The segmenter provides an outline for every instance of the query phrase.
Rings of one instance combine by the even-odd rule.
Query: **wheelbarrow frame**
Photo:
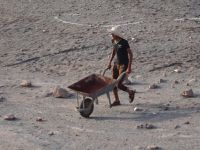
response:
[[[108,77],[105,78],[107,78],[111,80],[111,83],[109,84],[107,84],[101,88],[91,93],[87,93],[82,91],[74,90],[76,89],[72,88],[73,85],[81,81],[82,80],[86,79],[85,78],[80,80],[77,82],[67,87],[70,89],[76,92],[77,94],[77,108],[76,108],[80,113],[84,111],[86,110],[84,109],[86,109],[84,105],[85,103],[84,101],[89,98],[90,100],[91,98],[91,105],[95,105],[94,104],[95,101],[97,105],[98,103],[98,97],[104,94],[106,94],[107,97],[109,102],[109,106],[110,108],[112,107],[111,104],[111,100],[109,92],[111,92],[114,88],[118,86],[119,81],[123,79],[126,74],[124,71],[117,79],[112,79]],[[98,77],[104,77],[105,73],[108,69],[105,69],[102,75],[98,74],[93,74],[90,76],[94,75]],[[82,95],[83,96],[83,100],[82,102],[83,106],[81,109],[79,99],[79,95]],[[82,116],[85,117],[87,116]],[[90,77],[89,75],[88,77]],[[89,117],[88,115],[87,117]]]

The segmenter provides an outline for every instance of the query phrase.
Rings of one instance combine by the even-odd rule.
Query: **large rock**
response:
[[[194,94],[192,89],[188,89],[190,90],[183,91],[181,94],[183,97],[190,98],[194,97]]]
[[[56,98],[66,98],[70,96],[70,95],[66,89],[62,88],[61,88],[58,86],[54,88],[52,95]]]

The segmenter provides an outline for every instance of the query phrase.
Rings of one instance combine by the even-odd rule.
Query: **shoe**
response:
[[[112,106],[116,106],[121,105],[120,101],[115,101],[110,105]]]
[[[129,103],[132,103],[134,99],[135,95],[135,93],[136,91],[131,90],[129,94]]]

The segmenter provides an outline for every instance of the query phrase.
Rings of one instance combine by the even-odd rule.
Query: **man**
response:
[[[114,64],[113,68],[112,69],[112,75],[114,79],[117,79],[119,75],[123,73],[124,72],[126,72],[126,74],[130,74],[131,72],[131,66],[133,55],[128,43],[128,41],[124,39],[119,30],[119,27],[112,27],[112,29],[108,31],[111,33],[112,37],[113,49],[108,66],[109,70],[111,68],[111,64],[114,57],[117,56],[117,60]],[[123,80],[125,79],[122,79],[118,84],[118,88],[128,93],[129,95],[129,102],[132,103],[134,99],[135,93],[135,91],[131,90],[127,87],[123,85]],[[115,106],[120,105],[120,101],[118,95],[118,90],[116,86],[113,91],[115,99],[115,100],[111,105],[111,106]]]

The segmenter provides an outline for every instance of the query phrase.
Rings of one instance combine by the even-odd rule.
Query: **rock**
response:
[[[31,81],[23,80],[22,80],[20,84],[20,86],[25,87],[32,87]]]
[[[190,90],[183,91],[181,94],[183,97],[190,98],[194,97],[194,94],[192,89],[188,89]]]
[[[52,136],[56,134],[52,131],[51,131],[47,134],[50,136]]]
[[[0,102],[2,102],[6,100],[6,98],[2,96],[0,96]]]
[[[158,83],[162,83],[167,82],[163,79],[160,79]]]
[[[157,146],[153,145],[149,145],[151,146],[147,146],[147,150],[161,150],[161,148]]]
[[[191,124],[189,123],[191,122],[187,121],[183,124]]]
[[[146,123],[145,125],[142,124],[136,127],[139,129],[155,129],[156,127],[154,125]]]
[[[142,109],[137,107],[135,107],[134,109],[135,113],[137,111],[142,111]]]
[[[174,72],[179,73],[181,73],[181,70],[179,69],[175,69]]]
[[[41,117],[37,117],[36,120],[36,121],[40,122],[44,121]]]
[[[6,115],[4,116],[4,120],[12,121],[17,119],[16,118],[15,115],[11,114]]]
[[[181,126],[177,125],[173,128],[176,129],[181,128],[179,127]]]
[[[153,85],[149,85],[149,89],[154,89],[158,88],[158,85],[156,84],[151,84]]]
[[[176,80],[175,79],[174,84],[179,84],[179,82],[180,81]]]
[[[52,95],[56,98],[65,98],[69,97],[69,94],[67,90],[59,87],[60,86],[58,86],[54,88]]]

